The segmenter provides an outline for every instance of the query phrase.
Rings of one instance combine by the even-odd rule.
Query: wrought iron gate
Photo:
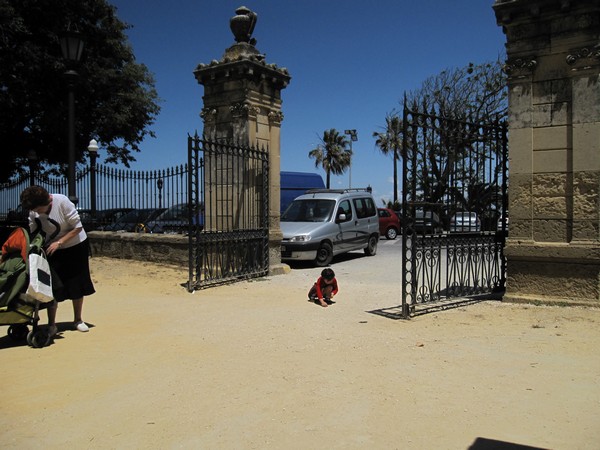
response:
[[[497,120],[491,123],[447,119],[425,111],[405,106],[403,114],[404,142],[402,152],[403,168],[402,223],[403,228],[402,293],[402,316],[406,318],[429,311],[474,301],[503,292],[506,278],[504,247],[507,230],[507,127],[504,121]]]
[[[210,142],[196,136],[188,136],[188,180],[189,212],[189,270],[188,291],[239,280],[267,275],[269,267],[268,199],[269,183],[268,150],[249,147]]]

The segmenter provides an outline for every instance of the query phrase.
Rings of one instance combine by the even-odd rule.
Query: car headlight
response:
[[[299,235],[292,237],[290,240],[290,242],[306,242],[311,240],[311,236],[309,235]]]

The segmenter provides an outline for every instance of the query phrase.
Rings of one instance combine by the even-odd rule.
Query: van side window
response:
[[[365,199],[367,214],[368,218],[376,215],[377,213],[377,209],[375,203],[371,197]]]
[[[357,218],[362,218],[371,217],[377,214],[376,208],[374,203],[371,198],[358,198],[353,200],[354,204],[357,214]]]
[[[351,206],[349,200],[345,200],[341,202],[340,203],[340,204],[337,211],[336,218],[339,218],[340,214],[345,214],[346,216],[346,220],[344,221],[348,221],[352,219],[352,213]]]

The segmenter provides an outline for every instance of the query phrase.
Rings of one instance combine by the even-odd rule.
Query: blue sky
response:
[[[266,56],[266,62],[287,68],[292,78],[287,88],[282,91],[281,170],[316,172],[325,175],[308,156],[308,152],[317,146],[324,130],[335,128],[339,131],[356,128],[359,140],[353,144],[354,155],[351,172],[351,187],[371,186],[377,203],[393,197],[393,160],[377,151],[372,133],[383,129],[386,114],[395,109],[400,111],[403,93],[417,89],[425,79],[449,68],[495,60],[503,52],[505,37],[496,23],[491,0],[235,0],[108,0],[118,8],[118,17],[133,26],[128,35],[138,62],[145,64],[154,75],[162,109],[153,126],[156,136],[145,140],[132,168],[136,170],[158,169],[183,164],[187,159],[187,134],[202,133],[202,122],[199,116],[202,105],[203,88],[194,78],[193,71],[198,64],[221,58],[226,48],[235,43],[228,22],[239,6],[246,6],[259,15],[253,35],[257,40],[256,48]],[[350,173],[332,177],[332,187],[349,187]]]

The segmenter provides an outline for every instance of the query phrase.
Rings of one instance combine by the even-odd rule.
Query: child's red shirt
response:
[[[336,278],[334,277],[331,283],[326,283],[326,280],[322,277],[320,276],[317,281],[316,283],[316,287],[317,295],[319,299],[323,298],[322,288],[323,289],[327,286],[332,286],[333,288],[332,292],[332,296],[337,294],[338,290],[338,286]]]

